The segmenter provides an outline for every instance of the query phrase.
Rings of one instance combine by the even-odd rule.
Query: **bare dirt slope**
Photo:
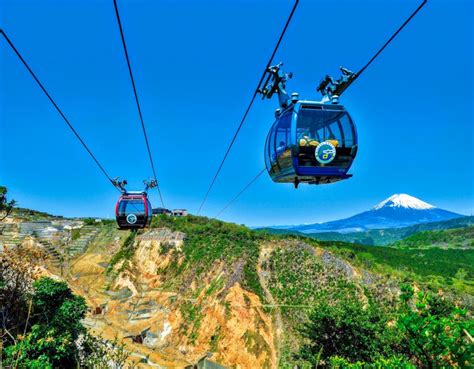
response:
[[[130,261],[121,261],[107,272],[108,265],[113,248],[109,245],[110,254],[90,250],[79,257],[70,265],[69,283],[75,292],[85,297],[91,309],[85,323],[96,333],[111,340],[117,338],[126,344],[128,350],[137,358],[146,358],[147,366],[157,365],[169,368],[180,368],[195,362],[209,352],[213,353],[212,360],[230,367],[249,368],[277,368],[277,356],[274,327],[271,314],[265,312],[258,296],[242,288],[238,280],[231,286],[227,286],[223,263],[216,264],[212,273],[199,280],[193,280],[186,291],[172,291],[163,287],[164,279],[157,271],[167,267],[176,258],[181,258],[184,245],[181,235],[161,228],[144,234],[136,238],[134,256]],[[270,301],[272,295],[266,295]]]

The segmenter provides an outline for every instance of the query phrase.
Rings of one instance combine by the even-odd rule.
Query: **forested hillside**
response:
[[[392,247],[407,248],[417,248],[421,249],[426,248],[439,248],[470,249],[474,249],[474,226],[470,226],[465,228],[444,230],[424,231],[413,234],[408,237],[396,242],[391,245]]]
[[[398,228],[376,229],[366,231],[342,233],[335,232],[303,233],[281,229],[265,228],[259,230],[271,234],[285,234],[302,235],[324,241],[337,241],[368,245],[382,246],[391,244],[418,232],[434,230],[440,230],[462,228],[470,227],[473,223],[474,217],[471,216],[452,219],[447,221],[428,223],[423,223],[407,227]]]

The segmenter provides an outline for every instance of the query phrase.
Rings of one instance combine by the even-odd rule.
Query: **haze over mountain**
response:
[[[326,222],[303,225],[295,225],[271,227],[268,228],[284,229],[306,233],[323,232],[338,232],[342,233],[353,232],[359,232],[372,229],[398,228],[423,223],[442,221],[462,217],[463,215],[438,208],[412,196],[405,194],[395,194],[375,205],[371,210],[369,210],[344,219]]]

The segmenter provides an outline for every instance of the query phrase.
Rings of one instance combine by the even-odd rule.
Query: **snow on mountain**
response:
[[[373,210],[377,210],[386,207],[400,207],[420,210],[424,210],[436,208],[434,206],[418,199],[409,195],[405,194],[394,194],[373,207]]]
[[[421,200],[406,194],[395,194],[379,203],[370,210],[360,213],[348,218],[329,222],[304,225],[286,226],[280,226],[279,229],[286,229],[305,233],[328,232],[337,232],[342,233],[363,231],[373,229],[399,228],[416,224],[441,221],[462,217],[462,215],[438,208]]]

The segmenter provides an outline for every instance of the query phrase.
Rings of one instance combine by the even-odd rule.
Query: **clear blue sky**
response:
[[[221,217],[226,220],[253,225],[300,223],[331,220],[362,211],[394,193],[408,193],[440,207],[466,214],[472,213],[474,180],[473,129],[473,8],[471,0],[430,0],[423,10],[383,54],[344,95],[342,100],[357,123],[360,149],[352,170],[354,178],[332,185],[294,187],[274,184],[266,174]],[[182,1],[120,0],[119,5],[144,116],[166,206],[196,210],[234,132],[293,3],[289,1]],[[0,0],[0,23],[110,174],[128,179],[133,188],[151,174],[111,0],[28,0]],[[70,216],[112,216],[117,195],[2,39],[0,45],[0,182],[22,206]],[[294,75],[288,86],[289,92],[298,91],[302,97],[320,99],[314,88],[326,73],[336,74],[340,64],[356,71],[418,5],[419,1],[324,1],[302,0],[275,60],[282,61]],[[212,216],[263,167],[263,145],[278,101],[257,101],[202,214]],[[158,205],[156,192],[151,199]]]

